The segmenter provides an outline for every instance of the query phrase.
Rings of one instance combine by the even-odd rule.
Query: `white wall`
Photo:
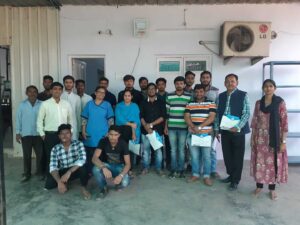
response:
[[[191,5],[169,6],[122,6],[118,8],[114,6],[107,7],[99,6],[63,6],[60,12],[61,30],[61,76],[71,73],[69,63],[69,55],[90,54],[105,55],[106,76],[111,80],[110,88],[116,93],[123,88],[121,77],[125,74],[131,72],[140,45],[141,48],[140,55],[133,75],[137,77],[147,75],[152,82],[157,78],[156,71],[156,55],[161,54],[213,54],[198,44],[199,40],[219,41],[219,27],[225,21],[272,21],[272,29],[278,33],[278,38],[272,41],[269,57],[251,67],[249,59],[232,59],[227,65],[223,65],[223,60],[217,56],[213,55],[212,69],[214,85],[224,90],[223,82],[225,75],[232,72],[238,74],[240,81],[239,88],[248,91],[252,105],[252,110],[255,102],[261,95],[262,71],[262,63],[272,60],[300,60],[300,27],[298,23],[300,19],[300,4],[283,4],[257,5],[243,4],[241,5]],[[140,40],[133,37],[133,19],[141,17],[148,19],[150,27],[148,36]],[[163,32],[155,29],[181,27],[183,22],[183,9],[187,9],[186,13],[187,27],[194,27],[213,28],[213,30],[179,31]],[[98,30],[112,29],[113,36],[98,35]],[[168,91],[173,89],[173,77],[169,77]],[[213,50],[218,51],[218,45],[210,45]],[[247,151],[249,156],[249,146],[247,142]],[[300,67],[296,70],[299,76]],[[300,75],[297,79],[300,84]]]

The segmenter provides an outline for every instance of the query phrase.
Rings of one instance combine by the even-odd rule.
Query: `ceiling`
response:
[[[300,2],[300,0],[0,0],[0,6],[28,7],[31,6],[53,6],[58,8],[64,5],[119,5],[117,6],[126,5],[166,5],[187,4],[207,4],[205,5],[214,4],[241,4],[245,3],[256,4],[260,4],[283,3],[295,3]]]

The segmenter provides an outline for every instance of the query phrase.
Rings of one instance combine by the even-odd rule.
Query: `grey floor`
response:
[[[21,184],[20,181],[22,170],[22,160],[5,157],[5,163],[6,174],[7,220],[9,225],[75,225],[79,224],[90,225],[96,224],[109,225],[153,225],[183,225],[201,224],[214,225],[296,225],[300,225],[300,196],[299,192],[300,176],[300,166],[290,166],[289,175],[289,183],[285,185],[280,185],[277,190],[279,198],[276,202],[270,200],[266,188],[259,198],[252,197],[251,193],[256,186],[249,174],[249,162],[245,162],[243,178],[237,192],[230,192],[226,189],[226,185],[215,180],[213,187],[205,187],[202,182],[187,184],[184,179],[171,180],[159,177],[153,173],[135,178],[127,189],[119,192],[111,191],[105,200],[95,201],[96,185],[92,179],[89,187],[94,197],[88,201],[83,200],[80,194],[79,183],[74,181],[66,195],[59,195],[56,190],[48,191],[43,191],[43,183],[34,176],[29,183]],[[221,174],[225,175],[223,163],[219,161],[219,170]]]

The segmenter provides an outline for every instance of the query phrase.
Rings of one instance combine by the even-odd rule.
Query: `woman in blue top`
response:
[[[104,100],[105,94],[105,89],[99,86],[95,90],[95,96],[96,96],[95,100],[92,100],[87,103],[81,115],[83,119],[82,124],[82,132],[83,142],[86,149],[87,159],[86,163],[88,172],[90,173],[93,165],[91,161],[94,151],[98,145],[99,141],[104,137],[105,137],[108,131],[109,127],[113,122],[114,113],[110,103]]]
[[[124,101],[118,103],[115,109],[115,114],[116,126],[120,126],[123,139],[127,142],[130,140],[135,141],[133,142],[137,144],[140,143],[141,129],[140,115],[140,111],[138,106],[137,104],[132,102],[132,100],[133,96],[131,91],[130,90],[126,90],[124,94]],[[135,160],[135,156],[130,152],[131,158],[131,166],[133,166]]]

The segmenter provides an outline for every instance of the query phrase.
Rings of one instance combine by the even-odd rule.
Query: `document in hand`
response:
[[[135,143],[133,140],[130,140],[129,143],[129,150],[135,154],[138,155],[140,155],[140,144]]]
[[[156,150],[161,149],[159,148],[163,147],[163,143],[162,136],[161,136],[155,131],[154,130],[151,134],[147,134],[146,136],[148,139],[153,149]]]
[[[191,144],[192,146],[207,147],[211,147],[212,143],[212,136],[207,134],[192,134],[191,140]]]
[[[220,128],[223,130],[229,130],[234,127],[240,122],[240,118],[239,117],[228,114],[227,115],[223,115],[221,121]]]

